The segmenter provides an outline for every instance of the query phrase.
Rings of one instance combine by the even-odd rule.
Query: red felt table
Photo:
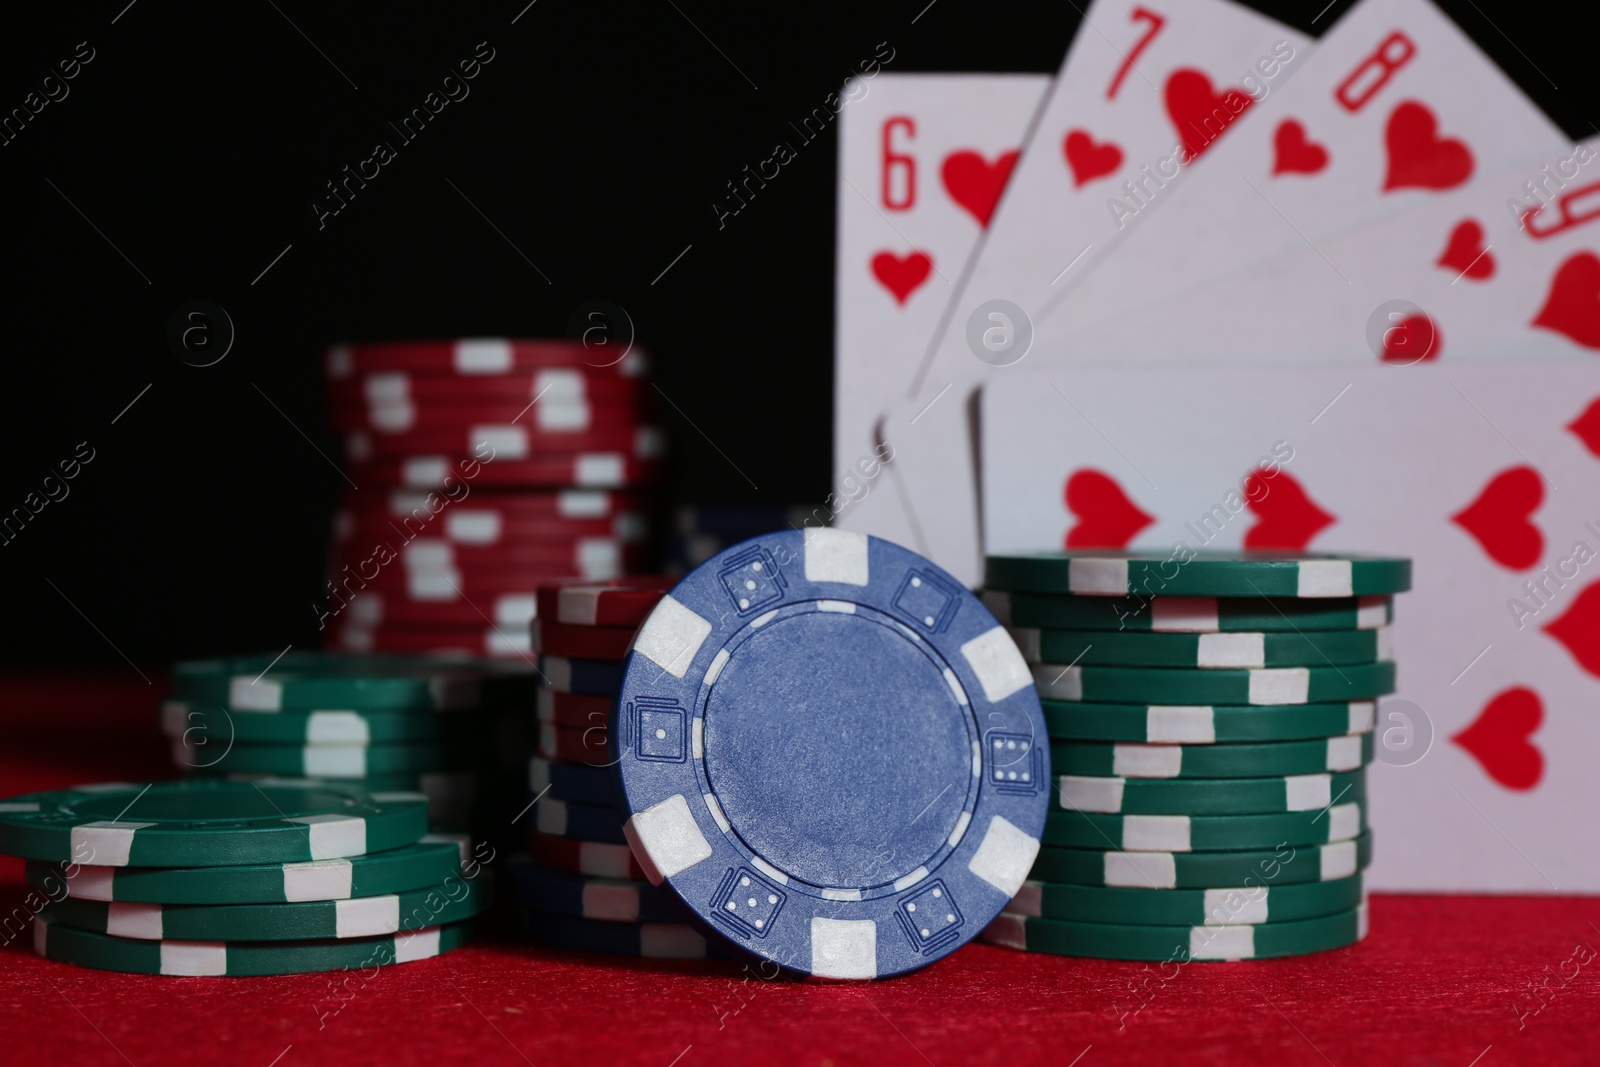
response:
[[[26,918],[20,861],[1,859],[0,1043],[6,1063],[279,1065],[624,1064],[677,1067],[777,1064],[1007,1064],[1215,1063],[1256,1067],[1375,1063],[1494,1067],[1509,1064],[1596,1063],[1600,972],[1600,899],[1576,898],[1375,896],[1368,940],[1355,948],[1298,959],[1163,967],[1027,955],[979,944],[905,979],[850,986],[761,979],[736,963],[631,961],[553,950],[495,934],[440,958],[383,969],[365,985],[336,996],[327,976],[244,979],[121,976],[39,960],[17,923]],[[99,780],[170,776],[155,718],[161,683],[130,675],[0,677],[0,796]]]

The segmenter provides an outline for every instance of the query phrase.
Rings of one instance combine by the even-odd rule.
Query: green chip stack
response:
[[[1034,674],[1049,728],[1053,779],[1052,808],[1029,882],[984,935],[994,943],[1029,951],[1103,958],[1179,962],[1295,955],[1352,945],[1367,933],[1363,873],[1371,859],[1365,769],[1372,758],[1377,698],[1395,690],[1390,632],[1393,595],[1410,587],[1410,560],[1352,556],[1196,553],[1181,548],[1167,555],[1083,551],[989,556],[984,601],[1009,630]]]
[[[256,779],[280,777],[309,779],[377,791],[417,790],[429,797],[431,829],[452,832],[482,830],[484,820],[514,812],[521,768],[515,754],[526,746],[526,709],[532,702],[534,671],[529,664],[442,657],[289,652],[285,654],[180,663],[173,669],[170,696],[161,709],[161,728],[171,741],[174,765],[189,775]]]
[[[0,852],[25,858],[35,952],[50,959],[101,970],[171,976],[256,976],[358,969],[368,979],[376,967],[428,958],[466,942],[474,920],[492,901],[492,883],[467,837],[427,834],[428,800],[421,793],[285,780],[241,781],[201,778],[173,782],[97,784],[0,800]]]

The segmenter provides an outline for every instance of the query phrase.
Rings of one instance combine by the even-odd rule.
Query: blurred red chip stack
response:
[[[658,479],[664,442],[648,418],[652,408],[644,355],[635,349],[621,356],[564,340],[475,339],[336,346],[327,354],[331,421],[343,440],[345,468],[357,488],[347,490],[336,521],[324,627],[328,646],[342,650],[527,655],[537,586],[558,578],[606,579],[650,569],[649,489]]]

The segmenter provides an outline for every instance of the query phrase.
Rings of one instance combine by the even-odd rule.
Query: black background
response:
[[[17,665],[163,663],[175,657],[312,644],[329,517],[342,479],[322,453],[339,456],[325,422],[321,353],[331,341],[392,337],[565,335],[573,309],[594,298],[622,305],[656,360],[674,452],[671,498],[696,502],[818,502],[830,480],[835,142],[833,131],[805,146],[748,207],[720,228],[712,205],[746,164],[755,165],[884,41],[895,71],[1055,71],[1081,17],[1076,4],[968,0],[762,5],[715,0],[404,5],[255,0],[227,3],[115,2],[8,10],[0,40],[0,112],[8,113],[85,40],[96,57],[0,154],[5,209],[0,511],[9,512],[85,440],[96,457],[0,554],[1,660]],[[1589,6],[1468,0],[1442,6],[1573,139],[1594,136],[1600,78],[1592,35],[1566,24]],[[362,158],[482,41],[496,54],[471,85],[321,230],[311,204],[343,167]],[[180,363],[165,343],[168,316],[194,298],[224,306],[238,333],[228,357],[203,370]],[[1312,34],[1325,30],[1349,4],[1298,0],[1250,5]]]

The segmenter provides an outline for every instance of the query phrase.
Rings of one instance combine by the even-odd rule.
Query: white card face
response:
[[[1249,123],[1224,141],[1158,215],[1140,222],[1080,291],[1058,297],[1038,315],[1036,344],[1053,358],[1080,329],[1138,307],[1153,305],[1190,286],[1322,240],[1338,230],[1447,196],[1504,166],[1564,147],[1563,134],[1431,0],[1363,0],[1332,28],[1290,82],[1264,100]]]
[[[1600,346],[1600,139],[1568,148],[1547,160],[1494,174],[1398,217],[1389,217],[1187,291],[1157,307],[1129,313],[1085,331],[1072,345],[1079,362],[1142,362],[1152,353],[1174,362],[1445,361],[1596,357]]]
[[[1600,891],[1600,853],[1584,835],[1594,806],[1592,756],[1600,742],[1600,489],[1600,366],[1585,362],[1539,365],[1498,364],[1329,367],[1212,367],[1149,371],[1115,368],[1009,375],[983,391],[985,522],[994,552],[1119,542],[1171,554],[1179,544],[1191,549],[1283,548],[1404,555],[1414,560],[1413,590],[1396,598],[1393,631],[1400,690],[1378,707],[1379,760],[1368,771],[1376,853],[1368,884],[1380,890]]]
[[[842,94],[849,102],[840,115],[835,351],[835,493],[843,505],[835,524],[908,544],[915,543],[897,500],[887,486],[869,483],[860,471],[863,458],[878,459],[881,410],[900,396],[935,327],[955,281],[988,222],[1050,80],[1046,75],[882,74],[852,81]]]
[[[976,582],[978,562],[974,472],[965,406],[972,384],[993,369],[974,354],[966,336],[973,309],[997,299],[1030,309],[1089,270],[1125,230],[1106,204],[1128,182],[1180,184],[1188,178],[1186,165],[1209,154],[1230,135],[1236,118],[1246,118],[1309,54],[1305,36],[1227,0],[1096,0],[1088,8],[1040,119],[973,259],[968,277],[956,277],[939,326],[906,389],[916,400],[907,411],[896,410],[884,421],[884,437],[896,452],[895,475],[904,489],[923,551],[964,581]]]

